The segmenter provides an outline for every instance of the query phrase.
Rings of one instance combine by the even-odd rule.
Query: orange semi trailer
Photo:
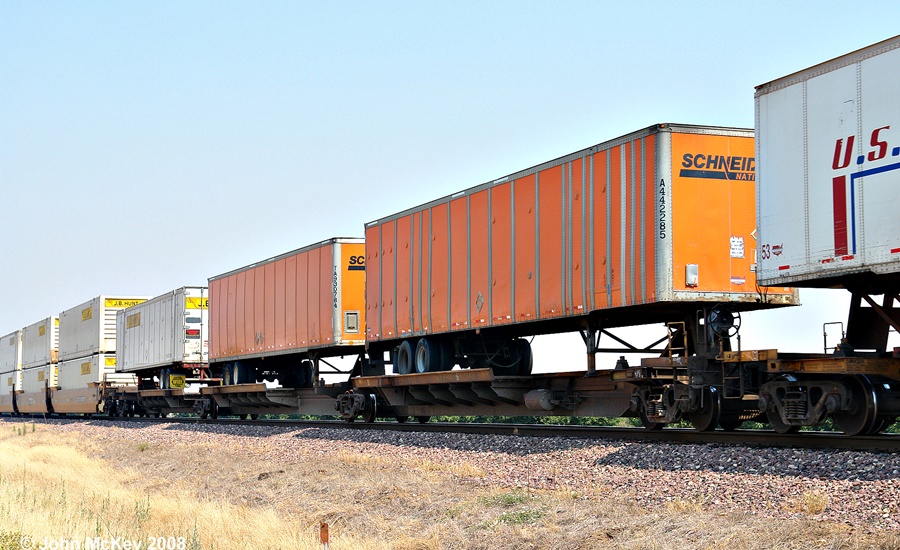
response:
[[[702,328],[715,305],[724,303],[713,315],[731,320],[735,311],[797,304],[797,295],[789,288],[760,289],[756,283],[754,139],[751,129],[659,124],[367,224],[366,229],[367,344],[373,361],[388,359],[398,373],[447,370],[458,364],[465,367],[491,367],[504,374],[530,373],[530,346],[523,336],[580,330],[588,351],[588,370],[592,373],[600,335],[607,328],[654,323],[679,323],[692,352],[712,341]]]
[[[278,379],[282,386],[295,388],[310,387],[319,377],[319,361],[325,357],[364,354],[365,307],[364,298],[365,267],[363,238],[333,238],[209,279],[210,362],[214,372],[221,372],[224,384],[228,385]]]

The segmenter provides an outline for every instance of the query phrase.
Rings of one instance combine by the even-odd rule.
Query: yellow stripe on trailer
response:
[[[185,309],[208,309],[208,305],[209,299],[206,297],[185,297]]]
[[[146,301],[146,299],[127,299],[105,298],[105,307],[110,308],[127,308],[132,306],[137,305]]]

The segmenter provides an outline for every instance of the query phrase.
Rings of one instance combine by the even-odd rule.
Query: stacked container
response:
[[[14,401],[14,393],[22,390],[22,330],[0,337],[0,413],[8,413],[15,412]]]
[[[22,393],[17,398],[17,405],[20,413],[44,413],[49,412],[46,389],[56,387],[59,340],[59,317],[51,316],[22,329]]]
[[[121,385],[135,383],[134,376],[116,373],[116,335],[115,324],[117,311],[145,302],[147,297],[102,295],[62,312],[60,316],[58,385],[60,390],[53,393],[53,408],[55,412],[94,412],[100,395],[98,388],[104,384]]]

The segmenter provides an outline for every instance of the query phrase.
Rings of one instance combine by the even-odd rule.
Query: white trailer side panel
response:
[[[136,384],[135,376],[128,374],[116,373],[116,356],[107,354],[97,354],[82,358],[60,362],[58,366],[58,387],[64,390],[87,388],[90,384],[105,383],[115,385],[123,385]]]
[[[57,386],[58,364],[49,364],[37,367],[23,369],[22,388],[24,393],[29,393],[40,392],[46,387],[52,388]]]
[[[58,316],[52,316],[26,327],[22,331],[23,368],[37,367],[57,362],[59,345],[59,320]]]
[[[0,372],[5,372],[21,370],[22,366],[22,331],[19,330],[0,338]]]
[[[59,361],[76,359],[98,353],[116,353],[116,311],[147,301],[145,296],[116,296],[102,295],[60,313],[59,354]]]
[[[116,328],[118,352],[117,371],[122,372],[137,372],[142,370],[184,365],[203,365],[208,363],[208,293],[206,287],[184,287],[118,312]]]
[[[22,378],[23,374],[22,370],[15,370],[13,371],[7,371],[0,373],[0,394],[7,394],[12,391],[22,391]]]
[[[900,78],[900,36],[758,87],[756,95],[758,179],[758,277],[761,285],[821,286],[834,283],[834,278],[863,273],[888,275],[900,273],[900,148]]]

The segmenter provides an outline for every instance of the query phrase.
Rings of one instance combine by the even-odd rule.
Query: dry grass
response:
[[[600,488],[586,492],[550,491],[483,486],[485,473],[466,465],[424,461],[393,462],[373,454],[300,455],[295,461],[273,464],[260,460],[261,447],[224,448],[198,444],[172,447],[137,443],[122,436],[122,444],[101,449],[77,437],[48,432],[40,425],[35,433],[0,429],[0,549],[17,548],[19,535],[55,538],[181,536],[189,548],[295,549],[321,548],[316,537],[320,520],[330,525],[331,548],[437,549],[442,548],[727,548],[731,550],[758,548],[860,548],[900,547],[900,538],[891,534],[854,532],[850,527],[807,520],[772,520],[748,515],[722,514],[700,500],[673,501],[666,509],[650,512]],[[796,502],[807,515],[826,505],[812,492]]]
[[[828,496],[820,491],[806,491],[797,499],[786,504],[785,509],[790,512],[803,514],[812,516],[820,514],[826,510],[828,505]]]

